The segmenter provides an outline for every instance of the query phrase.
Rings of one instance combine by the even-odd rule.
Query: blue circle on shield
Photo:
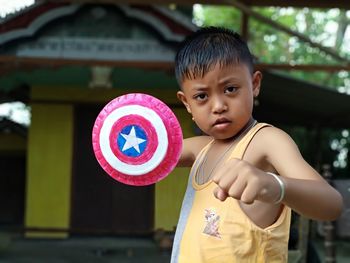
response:
[[[147,145],[147,137],[145,132],[140,126],[136,125],[128,125],[123,128],[118,135],[117,139],[117,143],[119,148],[121,152],[128,156],[133,157],[137,157],[141,155],[144,151]]]

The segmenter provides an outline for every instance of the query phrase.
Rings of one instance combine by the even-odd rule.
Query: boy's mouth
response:
[[[227,123],[231,123],[230,122],[228,119],[224,118],[220,118],[216,120],[213,125],[214,126]]]

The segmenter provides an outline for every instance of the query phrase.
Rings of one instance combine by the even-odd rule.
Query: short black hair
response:
[[[198,77],[202,77],[218,63],[222,66],[234,65],[244,62],[252,74],[253,73],[254,63],[253,57],[246,43],[239,34],[226,28],[218,27],[204,27],[195,32],[183,41],[175,57],[175,75],[179,85],[185,78],[190,79],[194,79]]]

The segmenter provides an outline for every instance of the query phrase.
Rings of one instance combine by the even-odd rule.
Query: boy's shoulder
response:
[[[256,137],[263,140],[263,141],[268,142],[275,140],[290,140],[291,138],[286,132],[281,129],[269,124],[265,126],[264,126],[256,133],[255,137]]]
[[[253,148],[258,149],[259,149],[266,154],[267,152],[280,150],[292,148],[296,147],[296,145],[294,141],[286,132],[281,129],[274,126],[265,126],[256,133],[253,140],[252,139]]]
[[[258,167],[263,170],[276,169],[283,163],[293,155],[294,160],[299,157],[298,151],[299,152],[298,148],[295,143],[289,135],[281,129],[277,128],[273,126],[265,126],[257,132],[249,143],[245,151],[244,156],[244,160]]]

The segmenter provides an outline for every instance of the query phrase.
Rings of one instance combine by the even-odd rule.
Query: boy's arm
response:
[[[182,152],[180,156],[180,158],[177,164],[177,167],[191,167],[195,160],[198,154],[205,145],[209,143],[212,138],[208,136],[197,136],[195,137],[187,138],[183,140],[183,147]]]
[[[297,212],[313,219],[324,220],[334,220],[339,216],[342,210],[343,203],[341,195],[322,178],[303,158],[300,153],[298,148],[293,140],[285,133],[276,128],[271,127],[260,130],[261,134],[263,140],[259,140],[262,148],[266,153],[267,161],[272,164],[281,178],[285,185],[285,196],[283,203],[290,207]]]

